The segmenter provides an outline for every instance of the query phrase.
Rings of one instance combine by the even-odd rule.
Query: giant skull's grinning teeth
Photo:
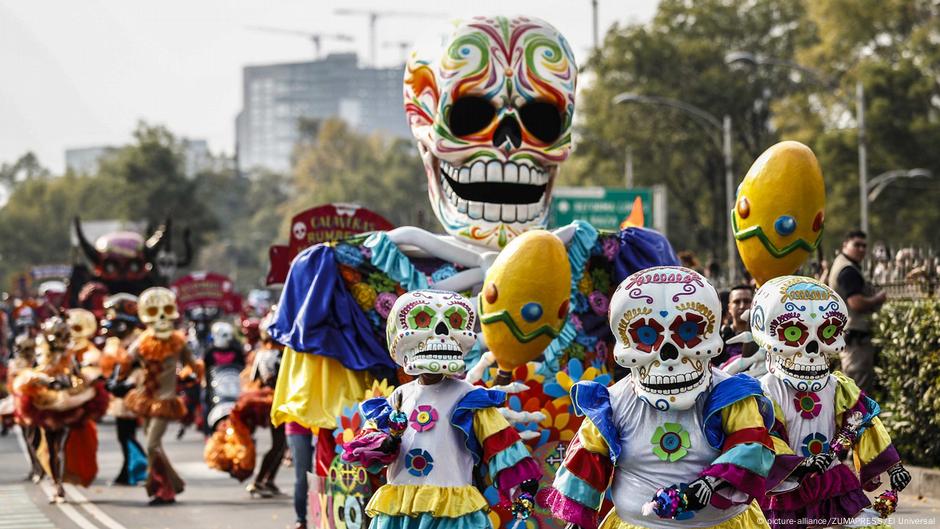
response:
[[[444,161],[440,162],[440,180],[442,193],[448,203],[458,212],[472,219],[483,219],[487,221],[524,222],[537,219],[544,214],[546,206],[546,191],[550,178],[548,173],[542,169],[512,162],[486,161],[481,160],[462,167],[455,167]],[[491,197],[497,197],[501,202],[490,202],[486,200]]]

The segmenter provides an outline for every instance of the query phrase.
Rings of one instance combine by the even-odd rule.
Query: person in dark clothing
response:
[[[874,384],[874,365],[875,349],[871,341],[871,315],[879,310],[886,300],[885,292],[875,292],[874,287],[863,276],[861,264],[867,253],[867,237],[864,231],[855,230],[848,233],[843,241],[840,253],[834,260],[830,270],[827,283],[845,300],[848,311],[848,321],[846,325],[846,348],[840,354],[843,372],[853,379],[862,390],[870,393]]]
[[[728,295],[728,323],[721,328],[721,337],[725,342],[725,346],[721,354],[711,360],[713,365],[720,366],[732,359],[739,356],[748,357],[754,354],[758,350],[755,343],[727,343],[730,339],[744,332],[750,332],[748,316],[753,298],[754,290],[750,285],[740,284],[732,287]]]

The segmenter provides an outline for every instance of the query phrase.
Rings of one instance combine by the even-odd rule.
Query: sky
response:
[[[315,56],[313,44],[301,35],[258,31],[253,26],[354,36],[354,42],[323,40],[323,53],[357,51],[363,64],[369,61],[368,17],[335,15],[336,8],[399,12],[393,16],[380,17],[377,23],[378,65],[389,67],[402,62],[401,42],[409,43],[408,49],[433,50],[449,32],[453,20],[481,14],[535,15],[555,25],[569,40],[577,58],[583,61],[592,45],[591,0],[330,0],[81,0],[0,0],[0,162],[12,162],[28,150],[36,153],[43,165],[58,173],[64,170],[64,149],[128,143],[138,121],[165,125],[177,136],[207,140],[213,153],[234,153],[235,117],[240,109],[242,68],[247,65],[310,60]],[[600,37],[613,23],[647,22],[655,11],[657,0],[597,0]]]

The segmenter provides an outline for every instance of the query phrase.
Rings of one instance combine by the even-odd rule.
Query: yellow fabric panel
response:
[[[867,464],[884,451],[891,443],[890,437],[879,417],[874,417],[872,423],[857,440],[853,450],[856,469],[860,469],[862,465]]]
[[[727,521],[702,529],[769,529],[768,523],[756,501],[752,501],[747,510]],[[656,525],[644,526],[633,525],[625,522],[617,516],[616,510],[612,509],[600,525],[598,529],[655,529]],[[650,523],[655,525],[655,516]]]
[[[579,439],[583,447],[590,452],[597,453],[609,457],[609,447],[601,434],[597,428],[589,418],[585,417],[578,432]]]
[[[346,368],[337,360],[324,356],[297,352],[285,347],[272,403],[271,414],[272,423],[276,426],[286,422],[296,422],[310,429],[326,428],[331,429],[336,428],[336,417],[342,414],[343,408],[358,404],[363,399],[366,389],[372,386],[372,377],[366,372],[354,371]]]
[[[837,382],[834,407],[836,425],[843,425],[843,413],[854,406],[858,401],[861,391],[850,377],[839,371],[833,371],[832,376],[836,378]]]
[[[757,402],[754,398],[745,398],[729,406],[724,407],[721,411],[722,423],[725,432],[729,434],[744,429],[764,427],[763,417],[760,414]]]
[[[503,415],[494,407],[478,409],[474,415],[473,424],[474,432],[479,442],[482,444],[486,438],[510,426],[510,425]]]
[[[794,455],[794,453],[790,446],[783,440],[777,437],[772,435],[771,438],[773,443],[775,455]]]
[[[372,517],[381,514],[392,516],[415,516],[425,512],[437,517],[454,518],[482,510],[488,510],[488,503],[479,491],[472,485],[453,487],[446,487],[427,485],[396,485],[384,484],[373,496],[366,508],[366,512]]]

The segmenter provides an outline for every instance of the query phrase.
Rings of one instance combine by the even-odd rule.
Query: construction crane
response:
[[[334,40],[344,42],[354,42],[354,37],[350,35],[338,33],[337,34],[319,33],[306,31],[260,26],[247,26],[246,29],[271,33],[286,34],[305,37],[313,43],[315,50],[316,58],[319,59],[321,55],[322,40]]]
[[[338,15],[361,16],[367,16],[369,20],[369,27],[370,63],[373,67],[377,67],[376,50],[376,23],[379,17],[409,17],[440,18],[448,16],[444,13],[434,12],[394,11],[381,11],[362,9],[339,8],[334,10],[334,14]]]
[[[383,47],[395,46],[399,48],[401,55],[401,59],[402,65],[406,63],[408,59],[408,50],[412,43],[408,41],[383,41]]]

